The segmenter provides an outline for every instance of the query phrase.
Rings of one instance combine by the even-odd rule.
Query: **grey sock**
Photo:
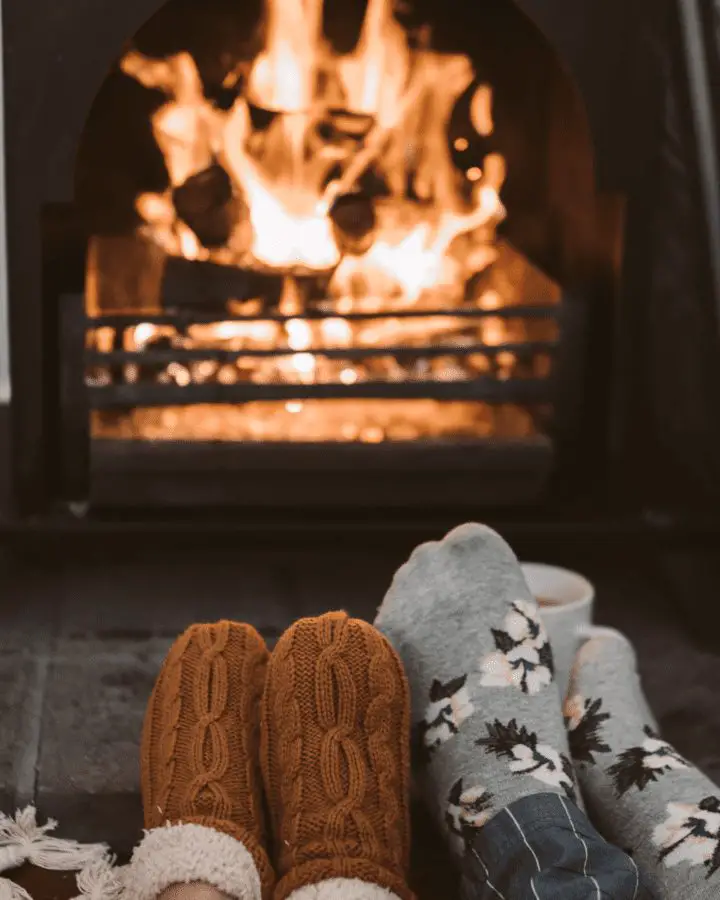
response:
[[[451,835],[454,848],[461,854],[474,828],[481,827],[494,813],[521,797],[540,792],[554,792],[575,799],[574,775],[568,753],[558,689],[552,679],[552,657],[544,630],[514,554],[500,536],[484,526],[468,524],[455,529],[440,542],[421,545],[396,574],[374,624],[385,633],[402,658],[411,688],[417,782],[436,817]]]
[[[583,794],[594,821],[607,838],[633,856],[660,900],[683,898],[703,900],[720,896],[720,789],[657,735],[640,685],[633,648],[624,636],[606,630],[586,642],[576,656],[565,712],[571,749]]]

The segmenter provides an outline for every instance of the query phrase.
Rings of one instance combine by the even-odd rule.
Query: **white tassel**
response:
[[[88,864],[77,876],[77,884],[80,894],[73,900],[120,900],[124,889],[124,867],[114,867],[115,859],[110,855]]]
[[[109,852],[106,844],[82,844],[73,840],[51,837],[47,835],[57,827],[57,821],[50,819],[42,826],[38,826],[36,820],[36,809],[32,806],[27,806],[24,810],[18,811],[14,819],[0,812],[0,873],[28,862],[40,868],[55,870],[78,870],[105,856]],[[0,900],[6,899],[0,895]]]
[[[0,878],[0,900],[32,900],[31,896],[25,889],[8,879]]]

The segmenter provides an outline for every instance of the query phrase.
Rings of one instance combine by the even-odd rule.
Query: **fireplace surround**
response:
[[[432,293],[423,302],[368,306],[369,287],[328,305],[333,281],[297,266],[271,270],[227,260],[195,224],[195,251],[159,251],[135,202],[140,194],[172,198],[175,217],[187,232],[188,214],[177,211],[191,179],[175,179],[147,124],[168,99],[127,72],[128,54],[155,62],[191,53],[202,83],[202,103],[225,114],[237,100],[238,60],[270,53],[267,3],[135,0],[121,6],[72,0],[61,7],[4,0],[3,13],[8,304],[12,395],[3,415],[3,490],[0,514],[15,522],[51,514],[91,517],[110,511],[220,509],[247,516],[261,508],[296,511],[412,511],[464,507],[538,517],[660,507],[675,510],[699,509],[720,491],[717,225],[712,208],[717,190],[717,99],[706,91],[718,73],[710,4],[546,0],[491,0],[470,10],[459,0],[410,4],[392,15],[413,20],[413,58],[470,59],[474,79],[453,100],[453,127],[445,135],[468,202],[476,175],[486,184],[491,158],[503,160],[498,188],[504,219],[492,234],[494,262],[471,273],[459,300]],[[357,53],[363,20],[372,5],[327,2],[323,25],[339,59]],[[457,109],[490,85],[492,124],[468,129]],[[329,439],[314,432],[308,410],[320,410],[323,430],[332,404],[349,404]],[[358,181],[350,186],[351,231],[368,207]],[[190,173],[224,190],[216,156]],[[282,334],[281,343],[252,345],[246,333],[260,327]],[[262,429],[247,427],[249,409],[275,404]],[[329,321],[344,328],[349,337],[317,346]],[[258,100],[251,103],[253,138],[268,131]],[[370,141],[381,115],[373,109],[358,146]],[[411,207],[426,215],[427,199],[413,183]],[[369,324],[393,336],[374,345],[365,338]],[[408,340],[413,327],[432,318],[436,330]],[[313,366],[312,381],[299,369],[286,378],[287,364]],[[387,178],[372,213],[388,206]],[[194,432],[199,407],[216,411]],[[241,433],[219,435],[233,414]],[[479,155],[468,160],[453,150],[467,145]],[[242,69],[247,92],[253,69]]]

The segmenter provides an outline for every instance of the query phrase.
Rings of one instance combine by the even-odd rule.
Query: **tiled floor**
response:
[[[128,852],[140,829],[137,751],[144,706],[161,659],[173,638],[190,622],[227,617],[251,621],[272,641],[295,618],[338,607],[371,619],[393,572],[406,556],[407,547],[391,542],[380,546],[337,541],[335,545],[251,551],[206,548],[194,553],[149,545],[132,554],[107,553],[96,558],[51,556],[20,561],[0,558],[0,810],[33,800],[42,814],[58,817],[64,834],[87,840],[109,840],[119,852]],[[720,682],[720,644],[697,612],[705,603],[710,610],[719,594],[717,552],[689,553],[596,547],[556,547],[549,553],[546,544],[541,552],[525,546],[522,554],[569,565],[588,575],[598,586],[598,619],[625,629],[637,645],[649,698],[669,738],[720,782],[720,710],[714,690]],[[69,896],[62,884],[45,880],[36,898]],[[421,858],[434,857],[424,851],[433,841],[420,835]]]

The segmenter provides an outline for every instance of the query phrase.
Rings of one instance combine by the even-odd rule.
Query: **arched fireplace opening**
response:
[[[268,0],[252,3],[169,0],[128,40],[92,103],[78,147],[74,204],[66,206],[63,221],[83,222],[83,294],[58,288],[62,326],[60,422],[64,448],[60,490],[69,502],[176,504],[324,505],[517,504],[545,497],[566,448],[588,444],[585,384],[589,323],[607,318],[617,262],[611,202],[596,189],[593,143],[583,103],[564,62],[533,22],[511,1],[392,4],[391,0]]]
[[[5,2],[2,9],[6,263],[0,310],[8,309],[10,362],[0,360],[0,514],[13,522],[88,514],[92,522],[182,506],[231,507],[238,521],[256,523],[258,506],[293,507],[303,521],[315,506],[333,506],[332,521],[363,506],[434,511],[465,508],[495,521],[610,520],[628,509],[705,507],[717,496],[717,315],[714,166],[718,155],[714,88],[718,57],[711,0],[489,0],[481,4],[420,0],[392,6],[413,55],[420,51],[473,71],[465,96],[452,95],[452,80],[433,80],[453,101],[451,157],[413,185],[424,145],[406,152],[408,203],[397,203],[400,183],[370,166],[332,209],[331,239],[346,241],[372,242],[393,204],[416,216],[408,249],[417,256],[434,227],[426,183],[452,183],[453,226],[472,209],[478,192],[503,206],[482,236],[453,235],[440,271],[468,263],[467,245],[478,245],[460,304],[452,277],[431,324],[425,308],[397,309],[403,293],[372,288],[365,271],[353,278],[349,306],[337,271],[280,274],[266,242],[251,248],[251,265],[222,257],[224,232],[242,213],[247,187],[211,154],[168,193],[170,174],[153,126],[154,114],[173,99],[166,83],[149,87],[117,64],[126,58],[162,65],[184,52],[199,73],[203,108],[229,113],[257,56],[267,50],[264,0],[161,1],[35,0],[32,5]],[[351,148],[361,148],[378,117],[348,98],[347,73],[362,71],[357,53],[368,3],[323,2],[323,34],[344,72],[322,76],[340,98],[314,147],[347,154],[325,178],[338,180]],[[275,144],[285,112],[254,103],[251,140],[230,143],[264,172],[274,171],[261,145]],[[171,212],[167,230],[185,226],[181,254],[169,250],[146,215]],[[422,294],[433,280],[428,257],[406,270]],[[326,424],[332,409],[341,411],[323,435],[310,429],[310,411]],[[403,340],[383,343],[368,318]],[[274,403],[281,415],[248,417]],[[155,195],[149,207],[138,208],[140,194]],[[435,115],[431,157],[439,153]],[[370,293],[383,303],[368,310]]]

